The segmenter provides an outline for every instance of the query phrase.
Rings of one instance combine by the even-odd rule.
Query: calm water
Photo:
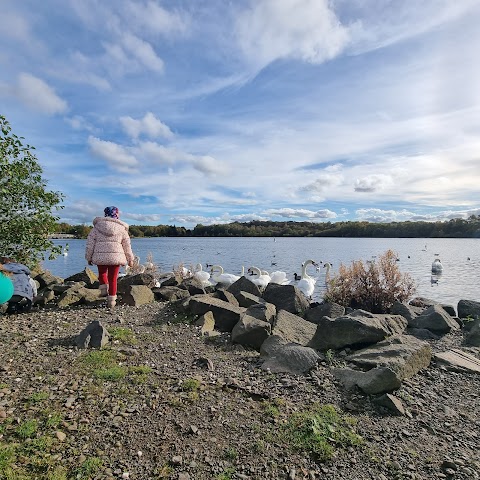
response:
[[[132,239],[132,248],[144,263],[150,252],[160,272],[170,271],[181,263],[188,267],[192,264],[201,263],[206,271],[206,264],[220,264],[227,273],[241,274],[241,267],[257,266],[270,272],[277,270],[285,271],[291,280],[294,273],[301,274],[301,263],[308,259],[333,263],[331,273],[335,273],[340,263],[349,264],[353,260],[368,260],[380,255],[388,249],[394,250],[398,256],[398,264],[402,272],[409,273],[418,283],[417,296],[425,296],[434,300],[456,305],[460,299],[480,300],[480,283],[477,278],[480,265],[480,239],[428,239],[308,238],[165,238]],[[85,240],[68,240],[69,248],[68,256],[61,256],[53,261],[45,261],[43,266],[56,275],[65,278],[84,269],[87,264],[84,258]],[[317,279],[314,298],[320,299],[324,290],[325,280],[325,269],[318,272],[311,266],[307,273]],[[444,268],[441,277],[431,278],[431,264],[435,258],[440,258]],[[66,241],[54,240],[56,244],[65,245]]]

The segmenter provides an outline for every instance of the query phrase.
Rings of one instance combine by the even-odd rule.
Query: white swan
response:
[[[302,271],[301,278],[297,285],[299,289],[307,298],[311,298],[314,291],[316,280],[312,277],[309,276],[306,272],[307,266],[310,265],[319,266],[316,262],[310,259],[305,261],[302,265]]]
[[[289,285],[290,281],[288,280],[286,272],[282,271],[275,271],[270,274],[271,279],[271,283],[274,283],[282,285]]]
[[[437,258],[433,261],[431,269],[432,273],[438,273],[443,272],[443,266],[439,258]]]
[[[203,286],[208,286],[213,284],[210,281],[210,274],[202,269],[202,264],[198,263],[195,267],[194,271],[193,278],[200,282]]]
[[[228,273],[224,273],[223,267],[219,265],[213,265],[211,268],[211,281],[217,284],[230,285],[237,281],[241,277],[236,275]]]
[[[266,287],[271,280],[271,278],[267,271],[262,271],[257,267],[253,266],[248,268],[248,273],[249,273],[255,276],[253,277],[247,277],[251,282],[262,288]]]

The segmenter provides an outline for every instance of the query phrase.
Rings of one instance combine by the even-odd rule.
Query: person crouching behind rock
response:
[[[7,313],[9,314],[25,312],[29,312],[31,310],[33,298],[37,295],[37,287],[35,282],[30,276],[31,273],[29,268],[25,265],[17,262],[14,259],[6,257],[0,257],[0,261],[3,270],[11,274],[10,278],[13,284],[14,289],[13,294],[8,303]]]
[[[99,275],[99,279],[101,295],[107,297],[107,306],[111,309],[115,306],[117,297],[117,280],[120,266],[125,265],[133,266],[134,257],[128,232],[129,227],[126,223],[119,220],[119,211],[117,207],[113,206],[104,208],[104,217],[96,217],[93,221],[94,226],[87,238],[85,257],[89,265],[97,264]]]

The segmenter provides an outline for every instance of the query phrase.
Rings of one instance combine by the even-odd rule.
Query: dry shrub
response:
[[[327,285],[327,289],[324,297],[325,301],[338,303],[346,307],[359,308],[375,313],[387,313],[396,301],[405,301],[413,295],[416,289],[416,284],[409,274],[401,274],[397,264],[397,254],[389,249],[374,262],[353,261],[350,267],[341,265],[337,274],[333,276]]]
[[[189,269],[185,267],[183,262],[182,262],[177,266],[173,265],[173,272],[176,278],[183,280],[190,278],[193,276],[193,268]]]

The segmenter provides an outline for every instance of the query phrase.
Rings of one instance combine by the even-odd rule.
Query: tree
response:
[[[42,177],[43,171],[32,151],[34,147],[22,143],[23,138],[12,133],[10,124],[4,116],[0,115],[0,249],[1,255],[10,257],[33,268],[44,258],[48,250],[50,260],[60,253],[60,247],[56,247],[48,236],[56,231],[56,223],[60,217],[54,215],[53,211],[64,208],[60,205],[64,196],[58,192],[48,191],[46,182]]]

